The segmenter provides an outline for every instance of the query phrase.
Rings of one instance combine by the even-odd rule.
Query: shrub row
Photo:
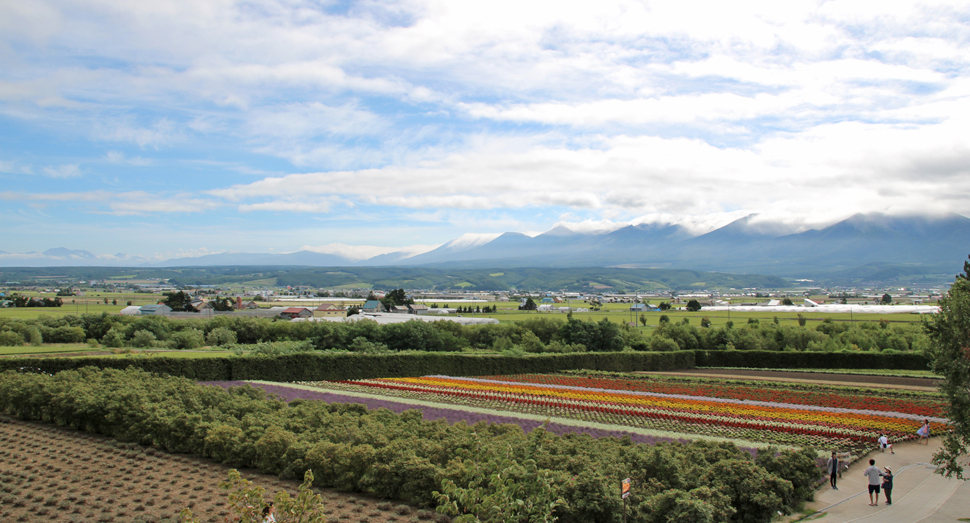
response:
[[[157,374],[179,376],[200,381],[262,380],[283,382],[420,376],[434,374],[457,376],[472,376],[554,372],[578,369],[615,372],[664,371],[698,367],[862,369],[928,370],[929,361],[924,355],[909,353],[805,352],[747,351],[706,351],[638,352],[625,351],[614,353],[574,353],[515,356],[454,353],[393,353],[371,354],[323,352],[301,352],[281,355],[186,359],[155,356],[122,358],[0,358],[0,370],[30,369],[50,374],[89,366],[122,369],[130,366]]]
[[[0,370],[32,369],[49,374],[86,367],[123,369],[130,366],[158,374],[180,376],[201,381],[261,380],[282,382],[419,376],[433,374],[457,376],[471,376],[552,372],[571,369],[582,369],[620,372],[673,370],[694,367],[694,353],[689,351],[660,353],[642,352],[549,354],[520,356],[443,353],[394,353],[372,354],[322,352],[304,352],[273,356],[257,356],[189,359],[152,356],[123,358],[0,358]]]

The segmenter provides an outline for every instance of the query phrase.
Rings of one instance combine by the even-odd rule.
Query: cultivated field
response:
[[[0,417],[0,521],[7,522],[174,522],[181,509],[190,508],[203,522],[222,523],[229,514],[226,493],[218,485],[227,479],[229,467],[196,457],[170,454],[151,448],[45,424]],[[315,489],[323,495],[329,521],[383,522],[436,521],[434,513],[404,505],[336,491]],[[298,483],[251,471],[243,471],[243,476],[266,489],[268,498],[280,489],[296,494]]]

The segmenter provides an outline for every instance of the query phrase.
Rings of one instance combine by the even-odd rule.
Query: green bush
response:
[[[12,331],[2,331],[0,334],[0,346],[5,346],[18,347],[23,346],[25,342],[23,337],[20,333]]]
[[[207,344],[211,346],[218,346],[231,345],[237,343],[237,337],[235,332],[225,327],[218,327],[209,331],[205,338]]]
[[[134,347],[146,348],[150,348],[155,346],[157,342],[157,339],[154,333],[148,330],[138,330],[134,332],[130,341],[130,345]]]
[[[168,343],[171,348],[179,350],[201,348],[204,344],[205,340],[203,332],[196,329],[190,328],[173,333],[169,337]]]

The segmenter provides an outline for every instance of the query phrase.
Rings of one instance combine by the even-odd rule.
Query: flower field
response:
[[[896,441],[912,439],[923,419],[929,419],[937,428],[943,423],[941,399],[933,395],[917,396],[861,389],[812,387],[805,390],[722,380],[687,382],[658,378],[640,379],[531,374],[482,378],[462,378],[438,376],[313,383],[315,389],[365,393],[421,402],[523,414],[555,420],[572,420],[597,426],[634,429],[641,434],[652,431],[664,436],[709,437],[734,440],[743,446],[755,443],[861,452],[872,448],[881,433]]]

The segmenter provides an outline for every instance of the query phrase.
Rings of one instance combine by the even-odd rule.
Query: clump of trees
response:
[[[753,322],[737,328],[732,324],[716,327],[701,317],[699,327],[683,321],[674,323],[664,314],[658,318],[659,325],[650,335],[625,324],[603,319],[597,322],[577,319],[570,314],[566,318],[538,315],[513,323],[465,326],[452,322],[422,322],[417,320],[386,325],[366,320],[351,323],[274,321],[261,318],[221,315],[209,318],[175,320],[160,316],[126,316],[105,314],[44,316],[34,319],[0,318],[0,342],[3,346],[48,343],[75,343],[94,340],[108,347],[160,347],[191,349],[207,345],[234,348],[244,345],[283,343],[296,343],[310,350],[368,352],[483,350],[510,353],[558,353],[583,351],[664,350],[872,351],[919,352],[929,349],[930,339],[920,326],[822,321],[813,327]]]
[[[235,467],[253,467],[286,478],[302,478],[309,469],[319,478],[318,486],[363,493],[429,507],[457,518],[499,523],[560,520],[565,522],[620,521],[624,509],[617,492],[620,478],[630,477],[636,487],[628,500],[629,517],[634,521],[767,522],[778,512],[788,512],[802,501],[821,474],[812,449],[796,451],[769,449],[754,456],[730,443],[695,442],[641,445],[624,438],[594,439],[587,435],[554,436],[540,427],[527,434],[517,425],[431,421],[412,409],[397,415],[389,410],[311,400],[285,402],[250,386],[227,389],[198,385],[184,378],[164,377],[129,368],[124,371],[86,368],[55,375],[0,373],[0,411],[26,419],[41,420],[176,452],[198,454]]]
[[[13,302],[14,307],[61,307],[63,304],[63,300],[58,296],[52,299],[48,297],[36,298],[20,294],[13,294],[8,299]]]
[[[889,327],[889,323],[844,323],[825,320],[813,327],[786,325],[773,322],[763,324],[755,320],[735,329],[733,324],[715,328],[706,325],[702,317],[702,329],[686,324],[661,321],[652,337],[673,340],[679,350],[716,350],[821,351],[825,352],[844,351],[861,351],[924,352],[931,346],[928,336],[917,326],[897,326]]]
[[[970,447],[970,262],[964,262],[964,273],[957,276],[947,295],[939,300],[941,311],[924,325],[933,343],[929,351],[934,371],[945,378],[941,390],[948,399],[947,417],[952,430],[945,434],[942,447],[934,456],[933,461],[941,467],[937,471],[947,477],[955,476],[959,479],[964,479],[964,467],[959,463]]]

